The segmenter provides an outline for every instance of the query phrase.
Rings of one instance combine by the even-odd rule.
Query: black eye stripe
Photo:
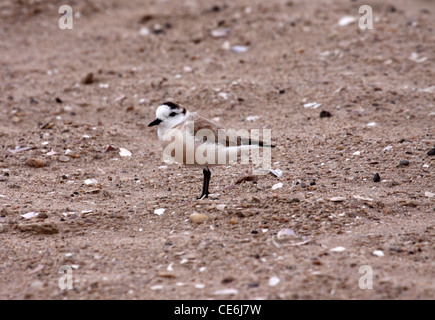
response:
[[[176,114],[177,113],[173,112],[169,114],[170,117],[174,117]]]

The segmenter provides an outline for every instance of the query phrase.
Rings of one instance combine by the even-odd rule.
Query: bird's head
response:
[[[186,108],[172,102],[165,102],[159,106],[156,110],[156,119],[148,125],[150,127],[155,126],[159,126],[159,128],[164,127],[165,129],[169,129],[174,127],[185,120],[187,113]]]

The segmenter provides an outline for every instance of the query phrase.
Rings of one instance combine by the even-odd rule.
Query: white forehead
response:
[[[156,110],[156,118],[163,119],[161,118],[166,118],[171,112],[171,108],[165,104],[161,104]]]

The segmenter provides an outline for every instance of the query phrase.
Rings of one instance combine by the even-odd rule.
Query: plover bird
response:
[[[228,160],[232,155],[239,159],[242,152],[254,148],[270,148],[275,146],[270,143],[266,143],[259,139],[255,140],[247,137],[235,136],[230,133],[222,127],[203,117],[194,112],[190,112],[181,105],[171,102],[165,102],[156,109],[156,119],[149,124],[148,127],[158,126],[158,138],[164,150],[169,150],[169,157],[179,164],[197,166],[203,167],[203,176],[204,176],[202,192],[198,199],[207,198],[209,194],[209,185],[211,176],[211,172],[209,166],[228,164]],[[204,157],[204,151],[207,151],[207,157]]]

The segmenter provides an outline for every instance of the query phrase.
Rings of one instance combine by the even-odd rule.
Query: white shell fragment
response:
[[[417,90],[420,92],[429,93],[435,93],[435,84],[434,86],[427,87],[427,88]]]
[[[330,252],[343,252],[347,249],[343,248],[345,247],[340,246],[330,249]]]
[[[230,29],[226,28],[219,28],[211,31],[211,36],[215,38],[220,38],[228,36],[230,32]]]
[[[322,104],[315,102],[311,102],[313,103],[308,103],[304,104],[304,108],[309,108],[316,109],[322,105]]]
[[[342,27],[349,25],[357,21],[357,18],[353,16],[344,16],[338,21],[338,25]]]
[[[46,156],[51,156],[57,154],[57,152],[52,149],[51,150],[51,151],[47,153],[46,152]]]
[[[353,198],[357,200],[367,201],[372,202],[373,200],[372,198],[364,197],[358,195],[354,195]]]
[[[162,290],[163,289],[163,285],[153,285],[155,286],[151,286],[150,289],[154,291],[158,290]]]
[[[154,210],[154,214],[158,215],[160,215],[158,216],[163,215],[163,213],[164,213],[166,209],[162,208],[158,209],[156,209]]]
[[[275,190],[283,187],[283,183],[278,183],[272,186],[272,190]]]
[[[35,218],[37,217],[39,213],[37,212],[29,212],[29,213],[21,215],[21,217],[22,217],[26,219],[30,219]]]
[[[346,198],[344,197],[333,197],[329,199],[330,201],[335,202],[342,202],[346,200]]]
[[[269,169],[270,172],[274,175],[279,178],[282,177],[283,173],[282,170],[278,169],[274,170],[275,169]]]
[[[216,206],[216,209],[220,211],[224,211],[226,206],[225,204],[220,204]]]
[[[297,236],[293,230],[291,229],[283,229],[278,232],[277,237],[279,239],[290,237],[294,237],[296,238]]]
[[[150,34],[150,32],[148,28],[146,27],[142,27],[139,32],[140,35],[142,36],[146,36]]]
[[[435,193],[427,192],[425,192],[425,196],[429,198],[431,198],[435,196]]]
[[[258,120],[258,119],[261,117],[256,115],[254,116],[249,116],[246,118],[247,119],[245,120],[250,122]]]
[[[238,294],[238,290],[233,288],[227,288],[229,289],[224,289],[218,290],[214,292],[214,295],[236,295]]]
[[[132,153],[128,150],[124,148],[119,148],[120,151],[119,154],[121,157],[128,157],[132,156]]]
[[[98,184],[98,181],[95,179],[88,179],[83,182],[87,185],[94,185]]]
[[[238,45],[237,46],[233,46],[231,49],[233,52],[238,53],[243,53],[249,50],[248,49],[246,46],[242,46]]]
[[[274,286],[278,285],[280,283],[280,279],[278,277],[274,276],[273,276],[269,279],[268,284],[268,285],[273,287]]]
[[[425,57],[422,57],[420,58],[418,53],[417,52],[413,52],[409,58],[411,60],[417,63],[421,63],[426,61],[429,58]]]
[[[377,256],[378,257],[384,257],[384,252],[380,250],[375,250],[374,252],[373,250],[373,255]]]

